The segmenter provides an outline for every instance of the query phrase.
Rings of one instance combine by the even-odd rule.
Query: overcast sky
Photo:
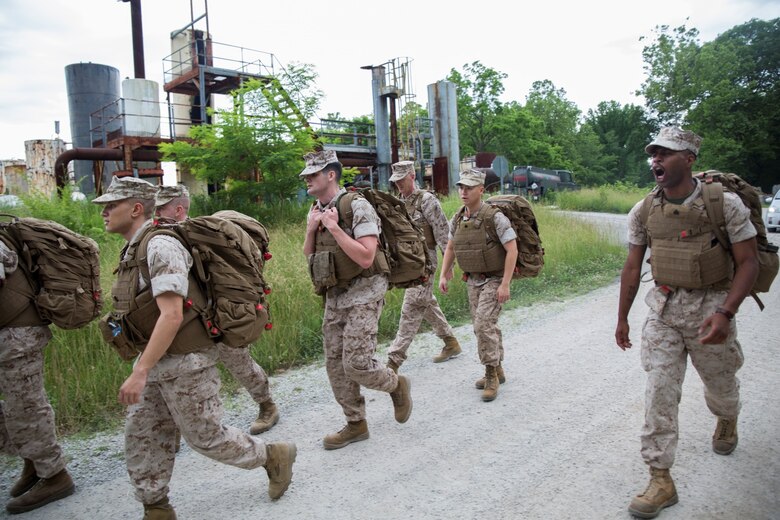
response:
[[[377,65],[399,57],[409,57],[416,101],[427,104],[427,85],[445,78],[449,71],[479,59],[485,65],[507,74],[503,99],[524,102],[533,82],[548,79],[585,113],[602,101],[643,104],[633,93],[644,80],[641,36],[651,36],[656,25],[696,27],[702,41],[709,41],[730,28],[754,18],[768,20],[780,16],[780,0],[656,0],[650,3],[627,0],[545,0],[532,2],[395,0],[390,2],[336,0],[314,1],[210,0],[208,18],[213,41],[273,53],[283,62],[312,63],[319,75],[317,86],[326,94],[319,115],[339,111],[345,118],[372,113],[371,74],[360,66]],[[0,0],[0,159],[24,158],[24,140],[54,138],[54,120],[60,120],[60,138],[71,140],[64,70],[66,65],[84,61],[117,67],[121,78],[134,77],[129,3],[113,0]],[[190,23],[190,0],[143,0],[142,4],[146,77],[160,83],[161,100],[163,60],[171,52],[170,33]],[[204,0],[191,0],[196,17],[204,12]]]

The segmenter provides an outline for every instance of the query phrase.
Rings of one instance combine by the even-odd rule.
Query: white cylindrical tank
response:
[[[145,79],[126,78],[122,83],[123,103],[125,135],[132,136],[160,137],[160,119],[159,86],[157,82]]]

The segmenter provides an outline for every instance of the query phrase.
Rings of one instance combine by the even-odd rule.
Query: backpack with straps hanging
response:
[[[11,217],[10,221],[0,223],[0,238],[10,247],[15,250],[19,258],[19,267],[27,278],[32,292],[32,300],[43,322],[50,323],[64,329],[77,329],[87,324],[98,316],[102,307],[99,248],[95,241],[55,222],[29,217],[20,218],[2,213],[2,216]],[[17,306],[25,302],[10,302]]]

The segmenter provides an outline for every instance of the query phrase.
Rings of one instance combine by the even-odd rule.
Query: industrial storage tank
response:
[[[90,115],[102,108],[108,132],[120,129],[119,113],[120,83],[119,70],[111,66],[92,63],[78,63],[66,66],[65,71],[72,141],[73,148],[90,148],[94,146],[90,133],[91,128]],[[90,194],[95,192],[93,165],[92,161],[75,160],[74,165],[75,180],[82,192]],[[117,168],[113,163],[107,162],[103,173],[103,184],[108,187],[112,174]]]
[[[160,119],[159,86],[157,82],[146,79],[126,78],[122,83],[124,122],[124,136],[160,137]]]

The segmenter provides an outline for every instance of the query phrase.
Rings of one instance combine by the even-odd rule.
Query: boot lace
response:
[[[731,422],[730,420],[725,419],[721,419],[719,424],[720,428],[719,427],[716,440],[728,440],[729,438],[727,435]]]

